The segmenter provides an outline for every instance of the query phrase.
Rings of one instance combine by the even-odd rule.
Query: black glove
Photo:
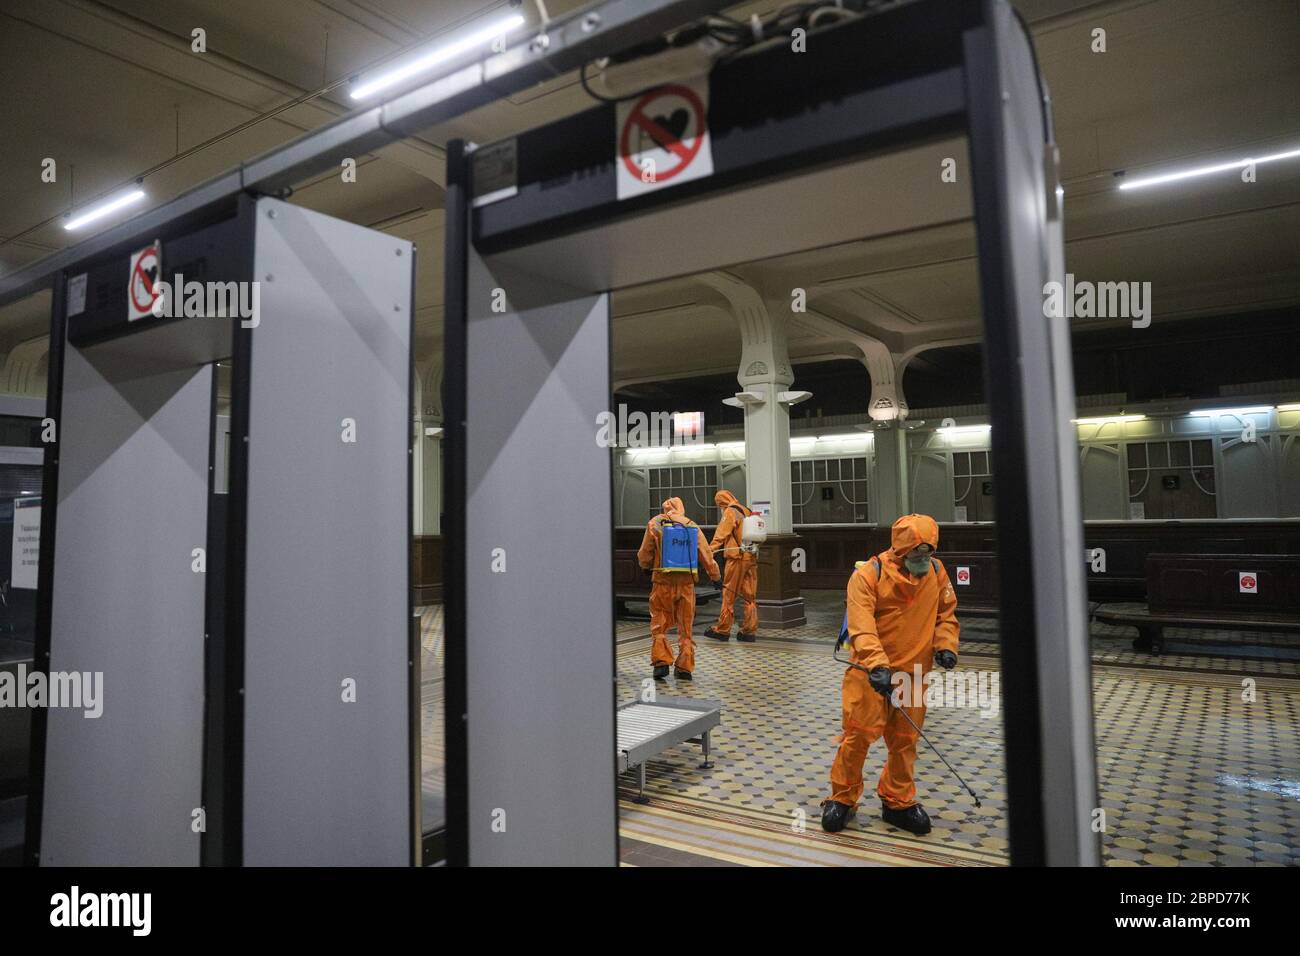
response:
[[[721,578],[711,580],[712,587],[717,591],[722,591],[723,585]]]
[[[892,677],[892,672],[890,668],[882,666],[869,671],[869,681],[872,689],[888,699],[893,692]]]
[[[957,655],[950,650],[942,649],[935,652],[934,659],[936,665],[946,670],[951,670],[957,665]]]

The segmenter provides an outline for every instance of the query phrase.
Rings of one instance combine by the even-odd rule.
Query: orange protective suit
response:
[[[674,665],[681,671],[692,673],[695,665],[692,629],[695,609],[695,584],[699,572],[666,571],[658,570],[662,565],[662,527],[665,521],[698,528],[684,513],[684,504],[680,498],[674,497],[662,502],[663,513],[650,520],[638,552],[638,563],[643,570],[654,570],[649,604],[651,616],[652,644],[652,666]],[[719,569],[700,531],[697,536],[698,559],[712,581],[719,580]],[[675,624],[678,631],[679,652],[674,659],[666,632]]]
[[[914,675],[913,666],[919,664],[922,677],[932,669],[935,652],[945,649],[957,654],[959,634],[955,594],[945,568],[935,559],[929,572],[917,578],[903,564],[904,555],[923,542],[938,550],[938,526],[930,516],[913,514],[901,517],[892,525],[891,548],[879,554],[879,574],[874,561],[860,562],[847,587],[848,632],[853,662],[869,671],[882,666]],[[866,672],[848,667],[842,683],[843,736],[830,773],[831,800],[855,807],[863,792],[862,770],[868,747],[883,734],[889,755],[878,782],[877,794],[888,808],[902,810],[917,804],[913,772],[918,734],[890,701],[871,688]],[[907,713],[919,728],[923,726],[925,706],[906,706]],[[923,685],[913,693],[923,693]]]
[[[720,510],[720,519],[709,547],[714,554],[721,551],[726,560],[720,615],[712,630],[724,635],[729,634],[734,620],[734,602],[738,594],[743,602],[743,616],[740,633],[749,636],[755,634],[758,628],[757,593],[757,553],[741,551],[743,518],[753,513],[743,506],[729,490],[719,490],[713,499]]]

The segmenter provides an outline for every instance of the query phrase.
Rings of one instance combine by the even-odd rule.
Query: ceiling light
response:
[[[74,230],[104,217],[144,198],[145,194],[143,190],[137,189],[107,201],[100,205],[92,208],[69,220],[64,226],[65,230]]]
[[[1179,172],[1123,181],[1118,189],[1126,190],[1164,184],[1221,172],[1239,169],[1252,165],[1258,165],[1274,161],[1300,157],[1300,148],[1283,152],[1259,157],[1247,158],[1230,162],[1197,167]]]
[[[373,79],[361,83],[350,94],[354,100],[362,99],[426,71],[478,46],[482,45],[522,25],[526,20],[521,14],[514,14],[479,30],[439,46],[425,54]]]

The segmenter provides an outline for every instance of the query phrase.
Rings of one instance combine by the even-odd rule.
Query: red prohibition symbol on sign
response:
[[[129,293],[133,307],[140,312],[146,312],[152,310],[154,299],[154,276],[144,267],[151,259],[154,264],[155,275],[157,268],[157,253],[155,249],[149,248],[142,253],[133,270],[129,287]],[[137,282],[141,286],[148,298],[143,302],[139,301],[136,294]]]
[[[1248,590],[1252,590],[1256,588],[1257,581],[1254,577],[1248,575],[1241,578],[1242,587]]]
[[[705,107],[698,95],[687,87],[673,84],[657,88],[643,96],[635,105],[625,122],[620,136],[619,153],[629,172],[640,179],[643,171],[631,159],[630,140],[633,128],[638,127],[661,148],[678,156],[678,163],[664,171],[652,171],[653,182],[661,183],[669,180],[686,169],[699,152],[704,140],[706,126]],[[647,108],[655,99],[674,95],[686,101],[694,115],[696,136],[689,146],[681,139],[681,135],[666,128],[654,117],[647,112]]]

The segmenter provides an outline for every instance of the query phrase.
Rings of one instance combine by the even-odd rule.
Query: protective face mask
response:
[[[905,565],[910,573],[919,577],[927,574],[931,566],[930,555],[913,555],[909,554],[904,560]]]

